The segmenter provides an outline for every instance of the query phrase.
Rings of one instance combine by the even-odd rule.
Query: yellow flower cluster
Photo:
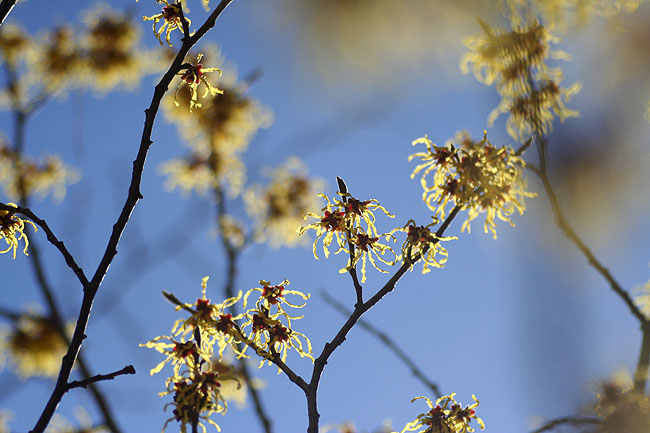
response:
[[[80,176],[77,171],[67,166],[56,156],[48,156],[42,162],[24,158],[16,162],[17,154],[5,143],[0,141],[0,183],[3,187],[6,195],[17,200],[23,193],[27,196],[38,195],[42,200],[48,193],[53,192],[55,200],[61,201],[65,195],[67,185],[77,182]]]
[[[468,210],[468,217],[461,229],[470,231],[470,222],[483,212],[487,213],[484,228],[485,232],[491,231],[496,239],[495,218],[513,224],[510,217],[516,209],[521,215],[525,209],[524,198],[536,195],[526,191],[526,183],[522,172],[525,162],[510,148],[505,147],[497,148],[487,138],[485,133],[482,140],[475,141],[465,132],[461,132],[443,147],[435,146],[427,136],[413,141],[413,145],[425,144],[427,150],[410,155],[409,160],[419,159],[421,163],[414,169],[411,179],[420,173],[423,192],[423,199],[429,208],[442,219],[446,216],[448,206],[461,206],[461,210]],[[455,147],[454,142],[459,143],[461,147]]]
[[[305,214],[316,211],[319,206],[315,191],[322,190],[323,182],[317,179],[310,179],[307,175],[306,166],[297,158],[289,158],[284,165],[274,170],[271,174],[270,182],[267,187],[256,186],[247,190],[244,197],[248,213],[256,220],[256,239],[260,242],[268,241],[273,249],[282,246],[292,247],[304,240],[296,233],[303,223]]]
[[[303,235],[307,230],[316,230],[316,238],[313,244],[313,254],[317,260],[317,243],[322,238],[323,251],[327,259],[330,253],[329,248],[335,238],[337,246],[336,254],[346,252],[351,255],[346,266],[339,271],[343,273],[355,268],[358,262],[362,262],[362,275],[361,282],[366,282],[366,261],[370,261],[374,268],[383,273],[387,272],[378,266],[376,260],[390,266],[394,265],[399,259],[391,247],[380,242],[380,238],[384,237],[386,241],[395,239],[392,232],[379,234],[375,226],[375,218],[374,211],[381,210],[387,217],[394,218],[376,199],[361,201],[346,193],[339,193],[341,199],[334,199],[331,201],[325,194],[317,194],[328,203],[321,210],[321,214],[308,212],[303,219],[311,217],[318,220],[299,229],[299,234]],[[389,252],[393,257],[392,261],[384,256]]]
[[[47,96],[61,94],[68,88],[92,88],[104,93],[118,85],[135,86],[143,74],[150,66],[150,53],[139,46],[139,30],[130,16],[107,5],[100,4],[84,14],[84,29],[77,33],[71,25],[60,25],[36,37],[32,36],[15,25],[3,26],[0,30],[0,51],[15,79],[11,87],[5,90],[2,96],[3,102],[18,105],[23,109],[31,109],[30,104],[41,101]]]
[[[636,432],[645,432],[650,431],[650,397],[643,393],[632,390],[631,383],[623,383],[620,377],[602,384],[598,393],[594,410],[598,416],[602,418],[599,431],[603,433]]]
[[[172,374],[166,381],[166,389],[160,396],[173,394],[173,415],[165,424],[175,420],[181,423],[181,431],[186,432],[187,426],[197,422],[205,431],[204,421],[220,428],[209,416],[217,413],[226,414],[227,402],[220,388],[221,382],[229,380],[237,383],[237,389],[241,386],[238,375],[231,370],[224,370],[224,350],[229,347],[239,358],[246,357],[245,350],[250,347],[263,358],[260,367],[268,360],[277,356],[284,361],[289,349],[293,348],[301,355],[312,359],[310,342],[304,335],[292,329],[291,321],[302,317],[292,317],[285,311],[285,307],[299,308],[305,305],[296,305],[286,300],[284,295],[296,295],[305,300],[310,296],[294,290],[284,290],[289,281],[284,281],[275,287],[266,281],[259,282],[263,287],[250,289],[243,298],[243,313],[235,315],[226,312],[242,300],[242,293],[219,304],[214,304],[206,298],[207,276],[202,281],[203,296],[194,303],[183,303],[172,294],[164,293],[167,299],[176,305],[176,310],[189,313],[189,317],[174,322],[170,336],[160,336],[140,346],[153,348],[166,358],[151,370],[152,375],[158,373],[168,364],[172,364]],[[259,297],[254,307],[246,310],[248,299],[259,291]]]
[[[402,429],[401,433],[409,432],[426,433],[460,433],[473,432],[474,428],[470,426],[471,420],[476,420],[482,430],[485,426],[483,422],[476,414],[475,409],[479,403],[475,396],[472,396],[475,403],[464,408],[454,398],[455,392],[448,396],[443,396],[438,399],[434,405],[430,399],[422,396],[414,398],[412,402],[421,399],[425,400],[430,409],[429,411],[418,415],[415,420],[410,422]]]
[[[27,251],[29,244],[28,236],[24,233],[25,223],[31,224],[35,231],[39,231],[36,226],[32,221],[22,219],[16,216],[13,212],[1,209],[0,210],[0,239],[4,239],[8,246],[5,250],[0,251],[0,253],[6,253],[13,250],[13,259],[16,259],[16,253],[20,240],[23,240],[25,244],[23,251],[25,255],[28,255]],[[7,203],[8,206],[17,207],[14,203]]]
[[[507,32],[490,26],[481,21],[483,34],[465,39],[464,43],[471,50],[461,58],[461,70],[465,73],[469,72],[471,63],[473,72],[477,80],[489,85],[496,83],[497,90],[501,97],[501,102],[488,117],[490,126],[501,113],[510,113],[506,126],[508,132],[514,138],[524,141],[534,132],[546,133],[552,130],[552,122],[555,116],[562,120],[580,115],[577,111],[568,109],[565,104],[581,87],[581,83],[575,83],[567,88],[561,88],[562,72],[561,68],[551,68],[546,65],[547,58],[568,60],[568,55],[561,51],[551,51],[550,44],[559,41],[549,34],[543,26],[537,22]]]
[[[401,247],[401,257],[404,261],[412,266],[420,258],[423,262],[423,275],[431,271],[430,267],[434,267],[439,268],[443,267],[447,260],[448,254],[447,250],[441,245],[440,241],[446,241],[458,239],[454,237],[439,237],[430,229],[437,224],[437,220],[435,220],[427,226],[418,226],[414,220],[409,220],[406,225],[398,230],[406,232],[407,236]],[[442,256],[439,259],[438,255]]]
[[[56,377],[61,367],[61,360],[67,350],[67,344],[55,327],[54,323],[49,319],[29,316],[22,316],[15,324],[14,328],[5,336],[1,340],[0,352],[6,352],[18,375],[24,378],[36,376]]]
[[[183,138],[191,150],[190,155],[184,158],[171,160],[162,166],[163,173],[168,175],[167,186],[172,189],[179,185],[186,193],[193,190],[201,194],[211,190],[217,186],[226,189],[232,198],[240,194],[246,177],[244,165],[241,161],[241,153],[245,151],[250,141],[258,129],[270,125],[271,119],[270,112],[244,94],[245,86],[229,83],[232,77],[227,77],[217,85],[224,91],[217,97],[205,99],[201,102],[193,101],[198,95],[198,86],[193,91],[190,85],[180,86],[173,98],[167,98],[164,102],[165,112],[170,119],[176,123]],[[215,50],[207,50],[206,56],[210,58],[212,63],[222,63]],[[194,81],[194,85],[204,87],[203,82]]]

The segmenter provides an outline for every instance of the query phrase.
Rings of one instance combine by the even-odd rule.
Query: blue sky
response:
[[[529,200],[526,214],[514,217],[515,228],[499,223],[497,240],[481,232],[482,218],[474,222],[472,235],[460,234],[461,218],[447,232],[460,238],[448,244],[449,260],[445,268],[421,276],[418,265],[365,317],[405,349],[432,381],[467,405],[475,393],[481,402],[478,411],[490,432],[518,433],[532,430],[535,420],[571,415],[588,406],[596,383],[622,368],[633,368],[641,339],[637,324],[603,281],[555,227],[539,183],[531,176],[529,186],[541,196]],[[256,134],[245,156],[249,183],[262,182],[261,168],[281,164],[290,154],[304,159],[311,175],[325,179],[329,195],[335,191],[335,176],[344,178],[355,197],[378,199],[403,224],[411,218],[426,222],[430,213],[422,202],[419,181],[410,179],[412,140],[426,134],[439,145],[464,128],[477,138],[486,127],[487,115],[499,101],[494,90],[457,71],[464,33],[445,39],[446,48],[411,65],[396,64],[375,81],[334,62],[327,71],[309,56],[335,47],[312,45],[303,25],[292,21],[292,2],[234,1],[205,40],[219,45],[226,59],[236,64],[240,77],[261,66],[263,76],[251,86],[250,95],[274,111],[274,125]],[[159,431],[168,415],[162,411],[168,399],[157,398],[166,378],[147,374],[161,356],[137,345],[169,330],[177,315],[160,294],[165,289],[190,302],[200,295],[201,277],[211,275],[207,295],[219,300],[225,262],[214,236],[214,204],[165,191],[158,169],[161,163],[185,152],[175,128],[159,116],[142,184],[143,199],[136,209],[96,300],[84,347],[94,372],[110,372],[132,363],[139,374],[100,384],[126,433]],[[622,106],[634,113],[638,98],[649,100],[648,89],[609,73],[614,62],[598,49],[604,23],[598,20],[592,26],[570,35],[562,46],[575,60],[564,65],[566,83],[583,80],[583,91],[569,104],[584,114],[557,127],[550,142],[554,174],[568,183],[559,191],[595,253],[629,291],[648,280],[647,174],[637,168],[649,164],[648,129],[639,107],[637,121],[621,120]],[[26,149],[30,154],[57,153],[82,172],[82,181],[70,187],[62,204],[38,200],[31,208],[51,225],[89,274],[94,270],[126,194],[131,168],[157,75],[145,77],[135,92],[119,91],[99,97],[91,92],[74,91],[45,105],[28,123]],[[361,431],[376,429],[388,418],[397,430],[426,408],[422,402],[411,404],[409,399],[428,392],[397,358],[364,330],[355,328],[327,364],[319,393],[321,425],[353,421]],[[289,278],[292,287],[313,295],[295,328],[309,336],[317,354],[346,319],[321,300],[324,291],[351,307],[355,297],[349,276],[337,273],[345,263],[341,256],[315,260],[309,247],[277,250],[257,244],[244,252],[236,288],[253,288],[261,278],[275,283]],[[260,394],[273,417],[276,433],[306,431],[306,405],[303,393],[274,368],[257,369],[253,360],[253,371],[266,383]],[[43,379],[21,382],[5,369],[0,375],[0,406],[14,411],[13,432],[25,432],[33,426],[54,383]],[[3,306],[42,305],[26,256],[11,257],[0,256],[0,292]],[[71,1],[46,7],[33,0],[19,3],[9,17],[32,31],[77,18],[87,2]],[[40,233],[31,236],[45,251],[49,278],[57,288],[57,299],[68,317],[75,317],[82,294],[74,276]],[[606,185],[590,190],[571,180],[571,167],[596,152],[587,141],[572,137],[617,136],[594,169],[601,179],[622,178],[619,190]],[[225,433],[261,431],[252,411],[231,406],[227,415],[214,417]],[[83,389],[68,393],[58,410],[68,418],[80,404],[100,420]],[[136,16],[155,13],[158,8],[145,1],[112,1],[113,8],[134,8]],[[500,119],[487,133],[495,144],[513,144]],[[290,354],[288,363],[304,376],[311,375],[311,362]],[[386,276],[369,270],[366,294],[383,285]],[[0,113],[0,127],[5,136],[12,137],[10,113]],[[157,45],[148,23],[142,23],[142,39],[147,45]],[[460,27],[478,33],[472,13]],[[190,18],[201,23],[201,7],[196,1]],[[396,32],[407,31],[406,23],[395,22]],[[576,203],[588,196],[586,209]],[[575,148],[554,147],[555,141]]]

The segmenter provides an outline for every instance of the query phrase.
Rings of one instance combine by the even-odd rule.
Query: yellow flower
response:
[[[404,262],[410,265],[412,270],[413,264],[417,262],[416,258],[419,254],[420,258],[423,262],[423,268],[422,273],[425,274],[431,271],[430,266],[440,268],[446,263],[448,255],[447,251],[439,242],[458,239],[454,237],[439,237],[429,229],[438,223],[435,219],[432,223],[426,226],[417,226],[414,220],[409,220],[405,226],[394,231],[403,231],[407,234],[406,238],[401,247],[401,257]],[[437,257],[440,254],[441,258]]]
[[[409,432],[426,433],[460,433],[473,432],[474,428],[470,427],[470,423],[474,418],[482,429],[486,428],[481,418],[477,417],[474,409],[478,406],[479,402],[474,395],[472,397],[476,403],[464,408],[454,400],[455,392],[450,395],[441,397],[437,400],[435,405],[426,397],[421,396],[413,399],[412,402],[421,399],[425,400],[430,409],[429,411],[418,415],[415,420],[410,422],[402,429],[401,433]]]
[[[366,262],[370,261],[371,265],[380,272],[385,273],[389,273],[377,266],[376,259],[387,265],[392,266],[398,261],[398,257],[391,247],[380,242],[380,237],[384,237],[387,241],[391,239],[395,241],[395,237],[391,233],[379,235],[373,237],[365,233],[360,227],[351,239],[354,248],[352,257],[348,261],[346,267],[340,269],[338,273],[344,273],[356,267],[360,259],[362,263],[361,270],[361,283],[365,283],[366,279]],[[392,254],[392,260],[385,258],[386,253]],[[350,252],[346,247],[345,249],[348,253]]]
[[[60,91],[71,84],[78,85],[83,74],[83,54],[71,27],[67,26],[60,26],[42,36],[35,46],[33,51],[29,52],[29,69],[36,79],[41,81],[46,92],[53,93]]]
[[[16,323],[14,328],[1,340],[1,351],[6,351],[19,376],[24,378],[36,376],[56,377],[61,367],[61,360],[68,348],[64,339],[60,334],[51,320],[32,316],[23,316]]]
[[[131,88],[137,84],[145,69],[146,55],[141,48],[137,47],[140,35],[138,27],[129,16],[109,6],[101,4],[85,15],[86,30],[81,42],[84,48],[84,61],[86,68],[86,83],[100,91],[107,91],[119,84],[123,84]]]
[[[536,22],[523,26],[518,26],[509,32],[494,28],[481,21],[482,35],[467,38],[464,43],[471,50],[462,57],[460,66],[463,73],[468,73],[470,64],[477,80],[489,85],[496,83],[496,88],[502,99],[499,105],[493,110],[488,119],[490,126],[500,113],[511,113],[507,123],[507,130],[512,137],[524,142],[536,129],[545,134],[552,130],[552,120],[556,115],[562,121],[570,117],[579,116],[578,112],[567,108],[565,104],[581,87],[580,83],[576,83],[566,88],[560,88],[559,84],[563,78],[561,68],[551,68],[546,65],[547,58],[568,60],[569,56],[561,51],[551,51],[550,44],[560,40],[550,35],[541,23]]]
[[[307,239],[298,236],[298,230],[304,221],[303,216],[318,209],[318,204],[315,191],[322,189],[323,183],[320,179],[312,179],[307,176],[304,164],[298,158],[289,158],[285,164],[272,172],[270,184],[264,188],[259,186],[251,188],[245,193],[244,197],[248,212],[256,221],[256,238],[258,242],[268,241],[273,249],[282,246],[294,246]]]
[[[182,9],[180,4],[170,4],[165,0],[157,0],[157,2],[165,5],[163,8],[161,13],[153,16],[144,16],[143,20],[153,21],[153,30],[156,37],[159,41],[160,45],[164,45],[161,38],[163,31],[165,31],[165,39],[170,48],[172,45],[170,39],[171,32],[176,29],[183,31],[182,18]],[[156,27],[161,20],[163,23],[158,30]],[[191,21],[187,18],[185,18],[189,27],[191,25]]]
[[[445,147],[436,147],[427,136],[413,141],[413,145],[424,143],[427,151],[415,153],[408,160],[419,159],[423,162],[415,168],[410,178],[421,175],[421,184],[423,188],[423,200],[439,219],[445,219],[448,205],[461,207],[461,210],[468,210],[468,216],[462,227],[462,231],[470,231],[470,222],[484,212],[486,216],[484,232],[490,231],[496,239],[495,218],[505,221],[512,225],[511,216],[515,210],[522,214],[525,209],[524,197],[532,197],[536,195],[526,191],[526,182],[523,176],[524,161],[510,148],[505,147],[497,148],[488,140],[485,132],[482,140],[475,141],[465,132],[459,132],[454,141],[461,144],[462,148],[457,148],[451,140]]]
[[[597,400],[593,408],[595,412],[602,420],[598,431],[604,433],[635,432],[645,432],[650,431],[650,397],[644,393],[633,390],[631,379],[628,372],[621,372],[612,379],[601,384],[597,394]]]
[[[251,328],[247,338],[258,347],[257,354],[266,359],[271,357],[273,352],[278,353],[282,361],[286,360],[288,350],[292,348],[296,350],[301,357],[308,357],[313,361],[311,342],[305,335],[292,329],[291,320],[300,319],[304,316],[292,317],[284,309],[284,305],[293,308],[303,308],[306,304],[297,305],[286,300],[285,295],[295,295],[306,301],[310,296],[296,290],[286,290],[285,286],[289,284],[289,280],[285,280],[279,285],[272,286],[270,282],[261,279],[260,285],[264,287],[250,289],[244,297],[244,309],[250,295],[256,292],[261,293],[254,308],[249,309],[245,314],[248,320],[242,326],[242,330],[250,326]],[[265,363],[264,359],[260,363],[260,367]],[[283,318],[286,323],[282,323]]]
[[[23,250],[24,254],[28,255],[27,250],[29,245],[29,241],[24,231],[26,222],[34,228],[35,232],[38,230],[35,224],[28,220],[24,220],[18,217],[11,211],[0,209],[0,238],[4,238],[4,239],[8,246],[5,250],[0,251],[0,253],[6,253],[13,249],[13,258],[16,259],[16,253],[20,240],[24,240],[25,246]],[[15,203],[7,203],[8,206],[17,207]]]
[[[194,108],[201,108],[201,103],[198,102],[198,88],[200,84],[204,84],[205,88],[202,98],[206,98],[209,93],[212,97],[218,94],[223,94],[223,91],[211,85],[206,78],[205,73],[217,71],[221,75],[220,69],[216,68],[203,68],[201,61],[204,53],[198,53],[195,65],[189,64],[184,64],[185,69],[177,74],[181,76],[181,81],[175,93],[175,101],[177,105],[180,105],[177,98],[178,92],[183,86],[187,85],[191,91],[191,97],[189,110],[192,112]]]

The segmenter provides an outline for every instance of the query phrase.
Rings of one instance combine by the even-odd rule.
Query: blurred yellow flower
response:
[[[0,340],[0,351],[7,353],[10,363],[19,376],[23,378],[37,376],[56,377],[61,367],[62,359],[67,351],[67,344],[52,321],[46,318],[41,318],[27,315],[20,318],[14,325],[13,329]]]
[[[272,249],[284,246],[292,247],[302,243],[307,239],[298,236],[298,230],[303,224],[305,214],[317,211],[319,206],[316,191],[323,190],[324,184],[322,180],[309,178],[304,163],[297,158],[293,157],[287,160],[284,165],[270,172],[270,183],[265,187],[255,186],[246,191],[244,198],[248,214],[255,219],[256,231],[255,235],[258,242],[268,241]]]

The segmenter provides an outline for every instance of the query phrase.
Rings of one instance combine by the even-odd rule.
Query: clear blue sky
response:
[[[528,200],[528,212],[514,218],[515,228],[499,223],[497,240],[481,232],[482,218],[476,221],[472,235],[460,234],[460,219],[447,232],[460,238],[448,244],[449,261],[445,268],[423,276],[417,266],[366,318],[400,345],[445,393],[455,392],[465,405],[476,393],[488,432],[515,433],[531,431],[533,417],[544,419],[574,414],[592,401],[594,384],[621,368],[634,368],[641,335],[628,311],[553,224],[546,196]],[[325,179],[332,195],[337,175],[344,178],[354,196],[378,199],[403,224],[411,218],[426,222],[429,212],[421,201],[420,182],[408,178],[414,165],[407,162],[412,140],[426,134],[439,145],[464,128],[477,138],[487,126],[487,115],[498,102],[496,92],[457,71],[464,35],[479,32],[473,11],[459,21],[457,35],[448,26],[432,30],[395,17],[393,40],[410,31],[420,31],[419,45],[410,64],[401,57],[409,47],[377,49],[392,38],[365,29],[377,65],[358,73],[338,57],[337,35],[330,44],[312,45],[308,20],[299,21],[294,1],[233,1],[204,41],[218,44],[227,60],[235,63],[241,77],[260,66],[263,73],[249,93],[274,112],[274,124],[254,137],[245,156],[249,183],[260,182],[262,167],[279,165],[291,154],[306,160],[311,175]],[[185,151],[174,128],[158,117],[142,186],[144,198],[136,209],[97,298],[84,347],[95,373],[112,371],[132,363],[139,374],[100,384],[126,432],[158,432],[168,416],[157,393],[163,389],[164,375],[148,376],[161,357],[137,345],[168,331],[177,315],[159,293],[165,289],[190,302],[200,295],[201,277],[211,275],[207,295],[220,299],[225,261],[214,238],[213,206],[192,196],[189,200],[164,190],[158,166]],[[629,291],[648,281],[648,170],[648,130],[639,100],[650,98],[649,88],[623,78],[595,42],[605,24],[598,20],[594,26],[574,33],[563,46],[575,59],[564,66],[568,83],[582,79],[584,88],[570,105],[584,114],[557,127],[550,144],[555,173],[569,185],[561,191],[588,244]],[[102,97],[76,90],[47,104],[27,125],[26,151],[34,155],[57,153],[82,172],[82,180],[69,188],[65,201],[58,206],[49,199],[33,203],[32,209],[47,221],[89,273],[94,271],[124,198],[144,119],[158,75],[145,77],[135,92],[118,91]],[[326,366],[319,394],[321,425],[353,421],[361,431],[376,429],[389,417],[397,431],[425,409],[422,402],[411,404],[409,399],[428,392],[390,351],[360,328],[355,328]],[[246,251],[238,274],[237,289],[253,288],[261,278],[275,282],[291,279],[291,287],[313,295],[296,328],[309,336],[317,354],[334,335],[345,319],[320,299],[324,291],[351,307],[355,299],[349,275],[336,272],[345,264],[341,256],[315,261],[309,248],[274,250],[258,244]],[[261,393],[278,433],[306,431],[307,419],[304,394],[273,367],[252,370],[267,384]],[[5,369],[0,375],[0,407],[13,410],[12,432],[25,432],[33,426],[54,384],[49,380],[21,382]],[[3,306],[42,305],[26,256],[0,256],[0,301]],[[33,0],[19,3],[9,17],[34,32],[65,21],[78,21],[86,1],[44,3]],[[48,277],[57,288],[57,298],[68,317],[75,317],[82,294],[77,281],[39,231],[33,238],[46,252]],[[231,406],[227,415],[214,417],[225,433],[260,432],[253,412]],[[590,173],[604,184],[592,190],[569,175],[592,154],[598,155]],[[82,404],[99,420],[85,390],[73,390],[58,409],[68,417]],[[158,12],[152,0],[111,2],[114,8],[133,8],[135,17]],[[495,144],[513,144],[500,121],[487,132]],[[309,378],[311,362],[290,354],[288,364]],[[584,137],[614,136],[620,141],[593,150]],[[386,276],[370,270],[365,293],[384,284]],[[11,114],[0,112],[0,131],[11,138]],[[148,22],[142,24],[142,39],[148,45],[157,44]],[[203,16],[199,2],[189,0],[196,25]],[[531,177],[531,189],[542,193],[539,183]],[[438,24],[447,18],[436,14],[430,21]]]

